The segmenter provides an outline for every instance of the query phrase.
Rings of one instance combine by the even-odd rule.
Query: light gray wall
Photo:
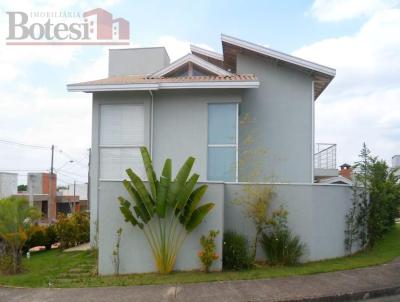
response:
[[[271,186],[275,192],[272,204],[271,210],[277,209],[281,204],[289,213],[288,220],[291,230],[298,235],[307,246],[306,253],[302,261],[311,261],[345,256],[344,236],[345,226],[345,216],[351,206],[352,188],[344,185],[306,184],[275,184]],[[122,196],[129,198],[121,183],[106,181],[100,182],[99,193],[99,226],[100,230],[99,243],[99,273],[103,275],[112,274],[114,271],[112,263],[112,253],[116,240],[116,232],[119,227],[123,227],[120,255],[120,273],[139,273],[156,271],[151,251],[144,236],[140,230],[125,222],[120,212],[117,197]],[[200,236],[212,229],[221,231],[234,230],[246,236],[251,244],[254,238],[254,226],[246,215],[240,202],[244,200],[244,187],[249,186],[263,186],[267,184],[233,184],[209,183],[209,189],[202,202],[214,202],[216,206],[201,225],[187,238],[178,256],[175,268],[177,270],[193,270],[201,267],[197,254],[200,248],[199,241]],[[223,237],[219,235],[216,241],[218,254],[222,255]],[[257,257],[260,261],[265,259],[263,252],[260,248],[257,252]],[[214,271],[221,269],[221,258],[213,266]]]
[[[207,176],[207,136],[208,114],[208,103],[235,102],[241,102],[240,90],[227,90],[217,89],[215,90],[191,90],[179,91],[153,92],[153,117],[154,123],[152,156],[154,165],[156,171],[161,171],[166,158],[171,158],[173,163],[173,173],[176,173],[188,156],[194,156],[196,160],[193,172],[200,173],[200,181],[205,181]],[[93,98],[92,142],[90,195],[91,229],[91,246],[96,245],[96,230],[98,221],[99,175],[99,140],[100,108],[101,104],[124,104],[137,103],[145,105],[145,144],[150,150],[151,120],[151,95],[147,90],[137,92],[108,92],[94,93]]]
[[[89,187],[90,193],[90,199],[91,227],[90,235],[91,245],[95,246],[98,240],[97,235],[98,216],[99,180],[100,171],[99,170],[99,151],[100,115],[100,106],[103,104],[144,104],[145,116],[145,143],[149,148],[150,142],[150,94],[146,91],[140,91],[138,92],[108,92],[94,93],[93,96],[92,121],[92,142],[91,161],[90,178],[91,182]]]
[[[194,171],[200,175],[200,181],[207,181],[207,154],[208,132],[208,103],[217,103],[228,102],[237,103],[241,101],[240,90],[227,90],[215,89],[213,90],[194,90],[162,92],[154,92],[154,131],[153,160],[156,171],[161,171],[166,158],[171,158],[173,163],[173,170],[175,174],[178,169],[189,156],[194,156],[196,159]]]
[[[141,48],[119,49],[109,49],[109,76],[126,75],[146,75],[157,71],[169,65],[170,61],[168,54],[164,47],[151,47],[147,48]]]
[[[265,156],[259,155],[254,158],[257,167],[262,168],[263,174],[249,178],[253,174],[254,166],[244,163],[239,171],[239,180],[246,181],[258,181],[291,182],[312,182],[313,125],[312,79],[310,75],[295,69],[290,68],[260,56],[248,54],[244,55],[238,53],[237,60],[237,73],[255,73],[260,82],[260,88],[243,90],[243,99],[240,108],[241,120],[247,113],[251,121],[250,127],[242,124],[239,133],[240,140],[239,145],[240,156],[249,149],[267,152]],[[253,137],[254,143],[247,145],[243,143],[249,135]]]
[[[43,192],[43,174],[41,173],[28,173],[27,180],[27,190],[29,194],[42,194]]]
[[[142,232],[139,228],[135,228],[129,223],[125,222],[119,209],[118,196],[129,197],[121,182],[107,182],[100,182],[99,197],[99,274],[104,275],[113,274],[114,270],[112,260],[112,254],[116,240],[116,233],[120,226],[123,230],[121,238],[120,259],[120,273],[139,273],[152,272],[156,271],[153,257],[149,246]],[[209,188],[203,199],[203,202],[213,202],[216,204],[214,208],[205,219],[201,225],[190,234],[186,239],[177,258],[175,270],[186,270],[201,269],[201,264],[198,258],[197,254],[201,247],[199,241],[201,235],[206,234],[211,230],[220,230],[222,234],[217,237],[216,243],[217,247],[217,253],[222,254],[223,207],[224,193],[223,184],[209,184]],[[220,270],[222,266],[221,258],[213,264],[212,270]]]
[[[18,179],[18,174],[14,173],[0,173],[0,199],[4,198],[9,197],[17,193]]]
[[[345,216],[350,208],[352,193],[351,187],[344,185],[300,184],[275,184],[271,186],[274,194],[271,210],[277,209],[281,204],[289,212],[288,218],[289,226],[294,233],[300,236],[301,239],[307,246],[306,254],[303,261],[312,261],[343,256],[345,255],[344,235],[345,229]],[[232,230],[244,235],[248,238],[250,245],[254,242],[255,229],[251,221],[246,215],[243,206],[240,206],[240,201],[244,200],[246,195],[244,190],[245,186],[263,186],[266,184],[225,184],[225,191],[224,227],[225,231]],[[265,259],[263,251],[259,248],[257,251],[257,257],[260,261]]]

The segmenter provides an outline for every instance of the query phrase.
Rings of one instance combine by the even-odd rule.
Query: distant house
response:
[[[184,245],[181,258],[177,262],[177,269],[192,269],[197,267],[198,237],[210,229],[233,230],[251,236],[252,226],[239,207],[232,206],[232,201],[245,186],[274,183],[277,203],[284,204],[290,213],[289,222],[309,247],[308,259],[314,260],[344,255],[344,219],[346,210],[351,204],[351,191],[348,186],[315,184],[314,103],[336,75],[334,69],[233,37],[222,34],[222,54],[192,45],[190,53],[171,63],[164,47],[109,50],[109,78],[67,85],[68,90],[93,93],[92,150],[90,184],[92,232],[92,241],[98,237],[99,249],[99,269],[101,274],[112,273],[111,256],[116,229],[125,225],[123,244],[130,254],[120,256],[122,272],[148,272],[154,270],[151,260],[142,247],[146,246],[140,233],[127,226],[119,212],[117,197],[126,193],[120,181],[126,178],[125,169],[129,167],[145,178],[139,147],[147,146],[150,151],[155,169],[160,172],[165,158],[172,158],[174,174],[188,156],[196,157],[194,169],[200,176],[200,181],[210,184],[205,199],[214,201],[217,205],[204,224]],[[335,156],[333,164],[321,165],[319,169],[333,168],[338,173]],[[219,237],[216,248],[221,252],[222,241]]]
[[[48,221],[54,221],[56,218],[58,213],[63,213],[67,214],[75,211],[80,212],[80,198],[78,194],[74,196],[75,195],[60,194],[57,190],[57,175],[46,172],[43,173],[28,173],[27,180],[27,192],[20,192],[15,194],[15,196],[26,198],[32,206],[36,207],[42,214],[44,219]]]
[[[68,185],[66,189],[64,189],[58,190],[59,196],[69,196],[74,197],[72,196],[78,197],[79,201],[79,207],[80,211],[84,211],[88,210],[88,184],[86,183],[80,183],[76,184],[72,184]]]
[[[2,172],[0,172],[0,199],[6,198],[11,196],[17,193],[18,178],[18,174],[14,173]]]

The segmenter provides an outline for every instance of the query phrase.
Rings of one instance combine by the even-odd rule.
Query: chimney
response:
[[[352,169],[351,165],[345,163],[340,166],[340,168],[339,175],[348,179],[352,179]]]
[[[164,47],[151,47],[147,48],[137,48],[115,49],[109,49],[109,76],[135,75],[144,76],[155,72],[169,65],[170,63],[170,59],[166,50]]]

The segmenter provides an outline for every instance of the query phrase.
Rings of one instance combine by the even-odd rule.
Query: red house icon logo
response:
[[[7,45],[130,45],[130,32],[129,23],[126,19],[120,18],[113,19],[113,15],[109,12],[101,8],[97,8],[80,14],[79,12],[71,18],[67,20],[58,20],[56,16],[49,16],[47,20],[37,22],[34,15],[23,12],[6,12],[9,18],[9,34],[6,40]],[[40,16],[40,11],[36,13]]]
[[[89,24],[89,36],[91,40],[129,40],[130,33],[129,28],[129,23],[126,19],[120,18],[113,19],[113,15],[106,10],[99,8],[92,10],[88,11],[83,14],[84,21]]]

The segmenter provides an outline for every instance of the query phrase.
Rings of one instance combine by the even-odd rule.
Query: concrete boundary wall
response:
[[[246,183],[208,183],[209,189],[202,202],[214,202],[216,206],[203,222],[186,240],[178,256],[175,268],[177,270],[187,270],[200,269],[201,265],[197,255],[200,248],[199,240],[201,235],[207,234],[209,230],[217,230],[221,232],[216,241],[218,254],[222,255],[223,231],[234,230],[248,237],[251,243],[254,238],[254,227],[239,204],[245,186],[260,186],[265,185],[272,186],[275,193],[273,198],[272,209],[283,205],[289,213],[288,219],[290,227],[294,233],[300,236],[302,241],[307,244],[307,252],[303,260],[308,261],[339,257],[345,255],[344,241],[345,221],[345,216],[351,205],[352,190],[350,186],[344,185],[309,184],[276,184]],[[141,230],[124,221],[119,209],[118,196],[128,196],[121,182],[117,181],[100,181],[99,194],[99,271],[101,275],[114,274],[112,253],[116,240],[116,232],[119,227],[123,227],[120,255],[120,273],[143,273],[156,271],[152,254],[147,242]],[[211,269],[220,270],[223,266],[220,258]],[[264,258],[262,250],[257,250],[257,257],[260,261]]]
[[[248,184],[241,183],[237,184],[231,183],[225,185],[224,230],[233,230],[246,236],[251,244],[254,239],[255,230],[253,225],[238,202],[245,196],[243,193],[245,186],[258,186],[267,185],[273,187],[274,195],[271,210],[277,209],[281,204],[289,213],[288,218],[289,226],[294,233],[300,236],[301,240],[307,245],[307,250],[303,261],[311,261],[339,257],[345,255],[344,235],[345,229],[345,216],[350,208],[352,203],[352,190],[350,186],[344,185],[309,184],[266,184],[256,183]],[[257,249],[257,259],[264,260],[265,258],[261,249]]]
[[[120,254],[120,274],[154,272],[156,269],[150,248],[143,234],[142,230],[125,222],[119,208],[118,196],[123,196],[129,200],[129,197],[121,182],[104,181],[100,182],[99,197],[99,274],[102,275],[114,274],[112,255],[117,237],[116,232],[120,227],[124,230],[121,237]],[[216,240],[218,254],[222,256],[222,244],[224,187],[223,183],[211,183],[204,197],[202,202],[215,202],[215,207],[203,221],[203,223],[188,236],[185,241],[177,258],[175,270],[187,270],[200,269],[201,265],[197,255],[200,248],[199,242],[201,235],[206,234],[211,230],[220,230],[221,233]],[[222,270],[222,261],[220,259],[213,264],[212,270]]]

